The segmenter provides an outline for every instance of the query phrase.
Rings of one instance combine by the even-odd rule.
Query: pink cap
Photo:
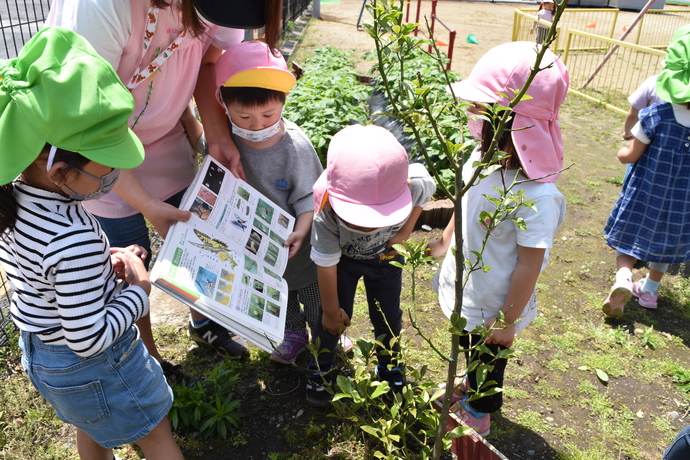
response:
[[[569,83],[568,70],[555,54],[547,50],[541,63],[542,68],[550,66],[537,74],[527,91],[531,99],[523,99],[512,109],[515,113],[512,129],[512,138],[525,174],[530,178],[537,178],[552,174],[537,181],[544,182],[554,182],[563,166],[564,151],[560,128],[557,122],[559,109],[567,94]],[[537,46],[532,42],[512,42],[497,46],[488,51],[476,64],[467,79],[451,84],[455,96],[468,101],[489,104],[497,102],[505,107],[510,101],[498,93],[502,93],[510,97],[524,85],[536,60]]]
[[[296,79],[287,67],[286,61],[280,53],[274,54],[265,43],[256,41],[248,41],[231,47],[220,56],[215,65],[216,75],[216,98],[221,104],[219,87],[252,87],[263,88],[287,93],[294,87]]]
[[[409,216],[412,206],[412,199],[408,184],[409,170],[409,160],[404,148],[391,133],[384,128],[372,125],[351,125],[334,135],[328,148],[327,167],[313,187],[315,208],[318,214],[324,206],[326,198],[337,215],[348,223],[362,227],[375,228],[387,227],[400,223]]]

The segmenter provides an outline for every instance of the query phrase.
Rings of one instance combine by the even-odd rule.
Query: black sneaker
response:
[[[309,405],[318,408],[329,408],[331,404],[333,396],[327,387],[332,379],[329,371],[320,372],[310,365],[307,369],[306,398]]]
[[[246,343],[243,339],[232,332],[219,325],[211,320],[199,328],[194,327],[190,319],[188,327],[188,331],[190,338],[199,344],[213,348],[221,357],[234,359],[241,358],[247,351]]]
[[[395,395],[401,393],[406,383],[401,367],[393,367],[390,369],[385,369],[380,366],[376,366],[376,375],[379,380],[388,382],[390,390],[385,396],[388,400],[392,401],[395,399]]]
[[[170,386],[177,385],[181,385],[189,387],[195,386],[200,380],[185,374],[182,370],[181,365],[174,365],[164,359],[160,364],[167,382]]]

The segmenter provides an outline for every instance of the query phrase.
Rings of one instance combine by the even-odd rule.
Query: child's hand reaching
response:
[[[494,318],[487,323],[488,329],[494,328],[491,333],[486,342],[488,344],[496,344],[504,347],[509,348],[513,345],[515,337],[515,324],[505,327],[501,327],[502,325],[496,323],[496,319]]]
[[[313,210],[308,212],[305,212],[297,216],[293,231],[287,238],[284,243],[285,247],[289,247],[289,254],[288,258],[292,258],[298,252],[302,245],[304,240],[310,232],[314,214]]]
[[[322,325],[325,330],[334,335],[341,335],[350,325],[350,319],[346,312],[342,308],[338,308],[338,310],[332,311],[324,309],[322,317]]]
[[[288,258],[292,258],[298,252],[301,247],[305,237],[306,237],[306,233],[299,232],[294,230],[286,239],[284,242],[285,247],[289,247],[289,253]]]
[[[130,285],[139,286],[149,295],[151,290],[151,285],[149,277],[142,258],[146,256],[146,251],[138,245],[133,245],[126,248],[111,248],[111,259],[115,272],[117,278],[123,280]]]

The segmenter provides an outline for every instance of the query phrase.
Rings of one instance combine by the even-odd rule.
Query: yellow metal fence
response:
[[[566,8],[563,12],[559,21],[560,31],[559,36],[564,37],[569,29],[580,30],[611,38],[614,36],[616,24],[618,19],[618,9],[604,9],[600,8],[592,9],[583,8],[571,9]],[[520,8],[515,10],[514,14],[513,33],[513,41],[522,40],[534,40],[533,36],[528,32],[536,19],[538,8]],[[558,45],[553,47],[553,49],[561,50],[564,44],[563,40],[559,40]]]
[[[570,29],[562,42],[564,46],[563,61],[569,69],[570,77],[570,93],[604,104],[609,109],[625,114],[629,110],[628,96],[647,78],[660,72],[663,66],[664,51]],[[615,50],[597,74],[588,82],[591,76],[609,51],[615,47]]]
[[[634,36],[634,40],[629,37],[627,41],[640,45],[653,48],[666,48],[673,35],[678,28],[690,24],[690,10],[676,10],[667,9],[663,10],[649,10],[642,18],[636,29],[632,31],[630,35]]]
[[[512,41],[535,41],[535,32],[529,32],[537,19],[535,10],[534,14],[529,13],[516,9],[514,12],[513,30]],[[559,41],[562,34],[562,28],[560,22],[557,26],[557,32],[556,39],[551,49],[559,49]],[[541,20],[539,21],[545,25],[550,26],[548,21]]]

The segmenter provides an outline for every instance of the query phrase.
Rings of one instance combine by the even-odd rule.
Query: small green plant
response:
[[[662,344],[662,340],[659,336],[654,334],[654,329],[652,325],[644,330],[640,339],[641,344],[644,348],[648,348],[653,350],[657,348]]]
[[[411,453],[416,453],[422,459],[429,458],[431,453],[430,441],[435,434],[434,428],[438,423],[438,413],[433,406],[435,384],[427,375],[427,366],[403,366],[408,381],[400,392],[393,396],[388,382],[378,380],[373,371],[376,347],[385,345],[379,340],[373,341],[359,338],[354,360],[346,362],[348,376],[340,375],[336,378],[338,389],[333,400],[333,406],[339,418],[350,421],[365,434],[370,444],[369,449],[374,458],[388,459],[399,458],[409,458]],[[406,346],[402,341],[400,355],[404,358]]]
[[[673,373],[672,377],[674,385],[675,385],[681,390],[686,392],[690,392],[690,370],[683,368],[679,366]]]
[[[225,439],[230,431],[238,427],[243,414],[239,411],[240,401],[229,391],[239,382],[239,376],[237,372],[229,368],[227,363],[223,362],[208,372],[208,376],[204,383],[199,382],[196,386],[190,387],[179,385],[173,386],[174,402],[168,416],[173,429],[199,431],[203,436],[208,437],[216,434]]]

